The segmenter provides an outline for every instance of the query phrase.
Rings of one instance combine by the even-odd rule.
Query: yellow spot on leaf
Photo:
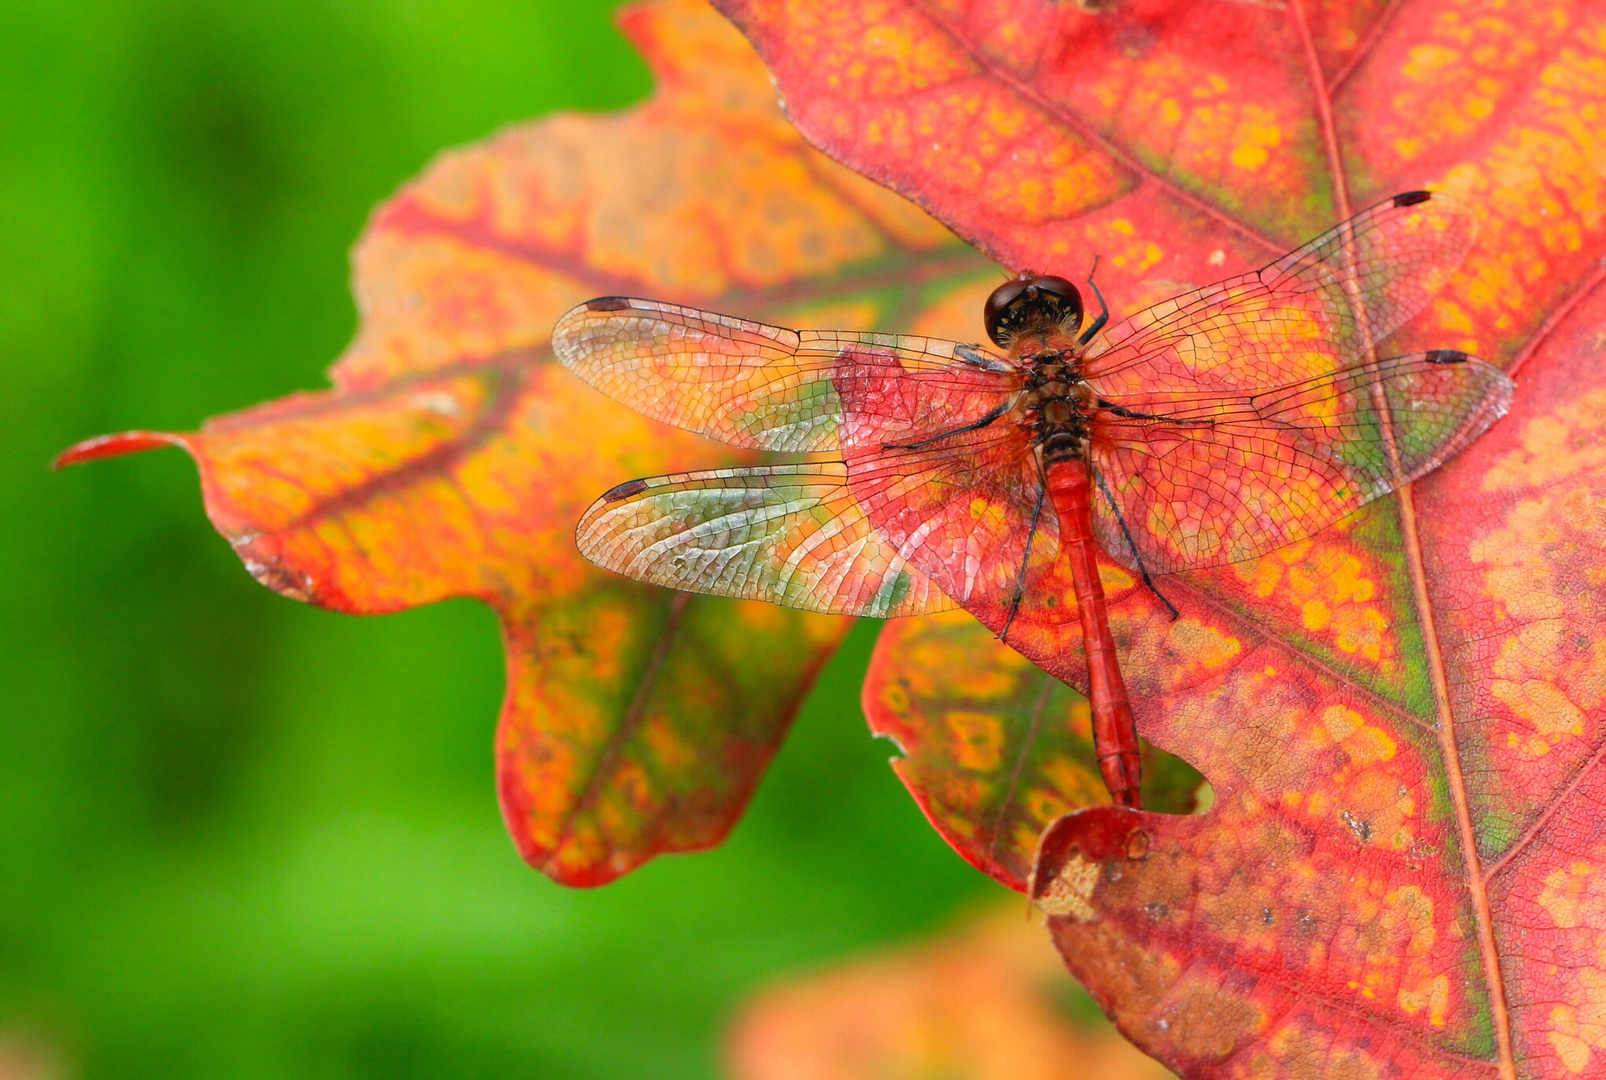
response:
[[[990,772],[997,769],[1001,760],[1004,737],[1002,722],[999,717],[986,713],[954,711],[946,715],[946,723],[950,736],[951,755],[959,767],[981,772]]]
[[[1491,683],[1490,692],[1519,718],[1531,725],[1534,734],[1518,744],[1529,757],[1542,757],[1567,736],[1580,736],[1583,731],[1583,712],[1550,682],[1533,679],[1517,682],[1497,678]]]
[[[1596,1055],[1606,1051],[1606,974],[1596,966],[1581,970],[1576,985],[1578,1006],[1558,1005],[1551,1010],[1549,1017],[1551,1029],[1548,1038],[1565,1068],[1574,1075],[1588,1074],[1590,1064]]]
[[[1231,153],[1231,161],[1235,166],[1250,171],[1256,171],[1270,159],[1270,150],[1281,143],[1281,129],[1273,124],[1249,122],[1240,126],[1237,132],[1237,141]]]
[[[1005,519],[1005,514],[1002,508],[982,498],[978,498],[973,500],[970,506],[971,516],[979,521],[985,521],[994,526],[1001,525]]]
[[[1549,1014],[1551,1030],[1547,1036],[1565,1068],[1574,1075],[1591,1075],[1599,1072],[1588,1068],[1597,1055],[1606,1056],[1606,973],[1595,967],[1581,969],[1575,986],[1579,1005],[1556,1005]]]
[[[1435,1027],[1444,1027],[1449,1003],[1449,981],[1447,976],[1441,974],[1409,987],[1400,990],[1396,1000],[1403,1011],[1410,1015],[1415,1015],[1427,1008],[1429,1021]]]
[[[1305,602],[1302,612],[1302,621],[1306,629],[1317,631],[1324,629],[1332,620],[1332,613],[1325,603],[1318,598]]]
[[[1109,563],[1102,563],[1099,567],[1099,575],[1101,584],[1106,593],[1118,593],[1128,591],[1135,586],[1136,580],[1130,573],[1119,567]]]
[[[1550,914],[1555,926],[1562,928],[1575,928],[1584,924],[1583,913],[1590,908],[1606,908],[1606,884],[1599,880],[1597,868],[1591,863],[1581,860],[1574,860],[1566,866],[1553,870],[1546,876],[1544,885],[1537,902]]]
[[[1362,766],[1390,761],[1395,755],[1398,745],[1382,728],[1366,725],[1361,714],[1340,705],[1334,705],[1325,710],[1322,716],[1323,729],[1334,742],[1341,745],[1354,764]]]
[[[1560,1030],[1554,1030],[1549,1033],[1548,1038],[1564,1066],[1573,1074],[1582,1074],[1592,1056],[1588,1045],[1576,1036],[1567,1034]],[[1559,1029],[1564,1024],[1576,1024],[1575,1016],[1576,1010],[1566,1006],[1560,1006],[1552,1010],[1551,1017],[1552,1024]]]
[[[1408,80],[1420,82],[1438,82],[1446,70],[1458,64],[1461,59],[1461,52],[1434,44],[1424,44],[1409,50],[1406,64],[1401,68],[1401,74]]]

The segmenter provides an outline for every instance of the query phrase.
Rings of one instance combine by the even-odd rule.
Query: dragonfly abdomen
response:
[[[1091,520],[1092,489],[1090,465],[1080,459],[1081,447],[1076,446],[1077,461],[1064,457],[1051,461],[1047,459],[1068,442],[1054,435],[1043,445],[1045,482],[1059,521],[1059,540],[1069,566],[1083,634],[1083,648],[1088,667],[1088,686],[1101,774],[1116,804],[1141,808],[1141,758],[1129,698],[1119,664],[1115,641],[1109,625],[1106,601],[1099,573],[1097,551]]]

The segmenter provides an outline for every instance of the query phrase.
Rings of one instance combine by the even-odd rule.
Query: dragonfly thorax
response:
[[[1019,359],[1028,369],[1017,410],[1034,446],[1039,449],[1045,466],[1055,461],[1085,456],[1095,399],[1092,390],[1082,377],[1080,350],[1074,341],[1057,334],[1033,334],[1017,342]]]

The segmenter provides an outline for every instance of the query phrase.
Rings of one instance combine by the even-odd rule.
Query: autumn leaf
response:
[[[1418,1075],[1592,1076],[1606,1047],[1606,848],[1603,702],[1606,698],[1600,583],[1606,571],[1606,381],[1598,359],[1606,337],[1606,291],[1596,287],[1518,365],[1519,395],[1511,415],[1469,452],[1417,487],[1426,652],[1439,671],[1438,710],[1424,715],[1367,693],[1272,637],[1244,642],[1244,657],[1204,692],[1162,697],[1143,719],[1149,737],[1188,756],[1216,787],[1216,808],[1202,819],[1138,818],[1096,810],[1058,822],[1045,837],[1035,887],[1068,963],[1136,1040],[1187,1075],[1220,1076],[1226,1058],[1241,1054],[1275,1063],[1278,1075],[1311,1076],[1342,1059],[1361,1076],[1389,1067]]]
[[[902,753],[891,764],[935,827],[968,862],[1012,889],[1025,892],[1040,837],[1050,823],[1072,810],[1110,802],[1096,762],[1088,699],[1008,647],[965,612],[952,612],[934,616],[890,621],[882,631],[863,689],[863,706],[872,731],[893,741]],[[1186,762],[1144,746],[1144,803],[1149,809],[1169,813],[1192,813],[1204,782]]]
[[[501,616],[509,678],[496,744],[503,814],[524,857],[557,880],[578,886],[605,883],[656,854],[717,844],[740,814],[818,668],[846,630],[847,621],[639,586],[591,567],[574,550],[573,526],[592,499],[621,480],[670,469],[745,461],[727,448],[645,420],[595,393],[556,364],[547,345],[552,323],[575,302],[603,293],[636,293],[799,323],[917,328],[966,337],[998,271],[921,212],[809,149],[778,111],[766,72],[737,33],[704,5],[673,1],[629,10],[621,23],[652,64],[661,88],[651,101],[613,117],[554,116],[445,155],[376,212],[353,257],[361,330],[331,373],[333,390],[298,395],[208,422],[198,434],[136,432],[89,441],[65,453],[64,463],[174,444],[197,460],[209,517],[259,581],[284,595],[348,613],[390,612],[455,596],[479,597]]]
[[[842,963],[821,972],[790,978],[766,989],[742,1005],[726,1043],[732,1080],[1087,1080],[1162,1080],[1171,1075],[1112,1031],[1065,979],[1050,945],[1016,905],[966,919],[935,939]]]
[[[817,146],[919,202],[1003,264],[1081,277],[1100,253],[1099,279],[1118,316],[1179,291],[1260,266],[1359,208],[1395,192],[1429,187],[1476,208],[1482,237],[1462,270],[1387,349],[1457,348],[1498,362],[1518,379],[1516,407],[1472,451],[1424,481],[1317,536],[1252,562],[1162,580],[1179,619],[1117,566],[1102,575],[1142,733],[1200,768],[1216,792],[1211,813],[1181,819],[1095,808],[1060,821],[1045,842],[1034,888],[1068,964],[1134,1040],[1187,1076],[1575,1076],[1606,1070],[1606,668],[1600,586],[1606,579],[1606,393],[1599,356],[1606,341],[1606,12],[1597,4],[1435,0],[1227,3],[1216,0],[1116,0],[1104,14],[1031,1],[823,4],[722,0],[771,65],[791,116]],[[915,702],[908,688],[943,685],[917,632],[886,636],[876,659],[884,707],[936,743],[953,720],[939,695]],[[927,806],[947,798],[955,812],[936,820],[953,835],[982,821],[1023,820],[1040,793],[1027,774],[976,769],[969,822],[950,773],[928,779]],[[1083,683],[1076,619],[1029,599],[1010,634],[1010,643],[1052,673]],[[956,654],[970,635],[981,682],[1010,676],[984,630],[956,623],[944,650]]]

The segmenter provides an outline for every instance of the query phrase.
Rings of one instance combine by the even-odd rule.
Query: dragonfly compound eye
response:
[[[984,304],[984,324],[991,340],[1002,348],[1007,348],[1012,332],[1006,333],[1001,321],[1021,297],[1027,286],[1026,280],[1012,279],[994,289]]]
[[[984,308],[984,322],[990,338],[1002,348],[1008,349],[1018,335],[1025,331],[1073,333],[1080,327],[1084,311],[1079,289],[1066,279],[1051,274],[1013,279],[996,288],[989,297]]]

